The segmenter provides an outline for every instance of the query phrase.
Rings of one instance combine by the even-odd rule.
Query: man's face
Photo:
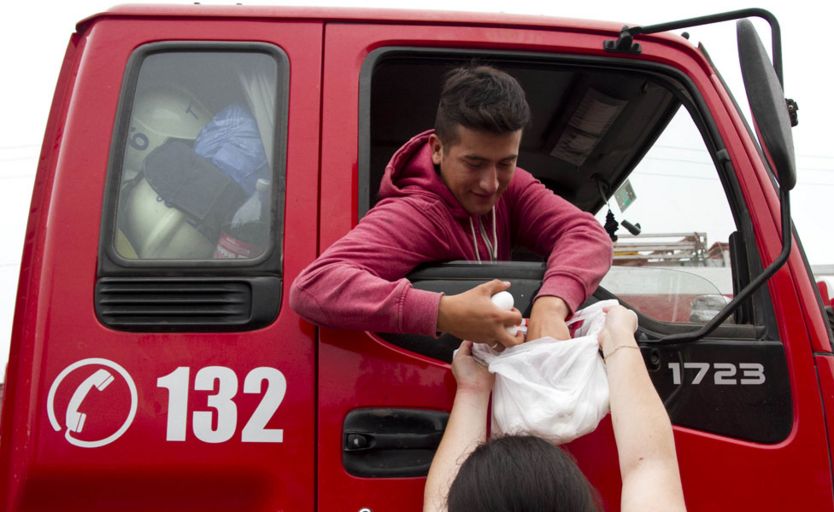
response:
[[[514,172],[518,156],[522,130],[498,135],[474,130],[457,125],[457,141],[450,145],[444,145],[436,135],[432,134],[429,141],[431,146],[433,164],[439,165],[441,177],[446,185],[466,211],[474,215],[483,215],[490,211],[509,184]]]

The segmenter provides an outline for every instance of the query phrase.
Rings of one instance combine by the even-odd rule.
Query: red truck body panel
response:
[[[74,38],[83,50],[76,61],[71,53],[58,88],[67,83],[72,96],[66,111],[54,110],[39,176],[23,269],[12,360],[8,375],[9,386],[3,413],[3,510],[81,510],[113,508],[128,510],[246,510],[311,510],[314,505],[315,470],[316,364],[315,330],[286,306],[270,327],[246,333],[185,333],[154,335],[113,331],[101,325],[90,307],[97,253],[103,187],[109,147],[119,91],[128,58],[136,46],[155,40],[254,40],[272,43],[283,49],[294,63],[289,92],[295,99],[289,113],[288,175],[286,221],[299,227],[297,233],[285,240],[285,286],[316,254],[319,109],[319,94],[309,84],[320,83],[322,24],[239,21],[233,24],[218,21],[156,21],[139,33],[126,18],[86,24],[86,32]],[[192,379],[198,368],[219,366],[231,369],[241,383],[254,367],[277,368],[287,378],[287,395],[267,426],[284,429],[284,441],[279,444],[241,443],[239,431],[229,442],[209,446],[190,435],[183,442],[165,442],[165,409],[169,398],[156,381],[180,367],[190,367]],[[134,422],[119,442],[93,450],[73,446],[50,427],[45,399],[57,375],[71,364],[90,357],[118,361],[134,379],[140,403]],[[131,401],[123,381],[120,390],[106,401],[85,400],[90,429],[99,421],[105,429],[118,425]],[[55,393],[56,416],[61,417],[79,373],[69,375]],[[258,403],[257,394],[236,399],[239,428],[252,415]],[[207,393],[192,390],[188,400],[198,409],[205,407]],[[101,433],[85,429],[92,438]]]
[[[787,348],[792,374],[795,424],[792,435],[780,445],[763,446],[684,429],[676,429],[676,441],[687,503],[691,510],[727,510],[832,509],[829,460],[825,447],[827,442],[808,335],[797,292],[783,270],[770,283],[773,296],[784,302],[776,306],[782,339]],[[357,189],[357,129],[338,120],[358,118],[358,77],[364,57],[377,48],[387,46],[443,46],[453,39],[457,47],[474,48],[482,47],[575,54],[604,55],[597,33],[576,30],[569,32],[528,29],[484,29],[477,27],[434,27],[385,24],[354,25],[340,24],[326,27],[325,76],[340,76],[339,82],[325,79],[321,197],[333,198],[322,204],[320,245],[325,248],[347,232],[357,220],[338,213],[357,210],[350,197],[337,191]],[[402,405],[431,408],[444,407],[436,398],[445,394],[445,404],[451,404],[455,385],[433,364],[419,371],[370,357],[374,336],[357,334],[347,337],[340,331],[321,330],[320,371],[343,378],[331,386],[344,391],[338,394],[339,413],[325,414],[330,388],[320,388],[321,411],[319,436],[335,439],[342,415],[354,407]],[[707,62],[694,49],[660,37],[655,41],[642,42],[642,59],[662,63],[680,70],[695,83],[710,109],[733,157],[748,203],[759,206],[751,209],[763,249],[771,259],[779,253],[778,206],[772,189],[765,187],[764,169],[747,151],[735,128],[742,124],[728,100],[715,89]],[[604,424],[596,432],[571,444],[570,448],[602,497],[608,510],[619,505],[619,475],[615,465],[616,451],[610,425]],[[352,508],[386,509],[388,491],[372,495],[370,483]],[[422,479],[391,486],[390,493],[406,493],[418,502],[423,484]],[[335,460],[322,460],[330,450],[322,450],[319,456],[322,490],[333,484],[322,473],[325,467],[338,467]],[[362,356],[362,364],[343,365],[345,346]],[[345,489],[361,485],[362,481],[338,471]],[[401,384],[419,379],[421,392],[415,397],[407,391],[415,387]],[[809,471],[803,475],[783,470],[798,464]],[[799,253],[795,250],[790,264],[801,266]],[[350,389],[351,382],[362,383],[361,389]]]
[[[420,510],[425,477],[372,478],[352,476],[342,464],[343,422],[349,411],[364,407],[450,410],[456,384],[446,364],[393,345],[375,334],[316,328],[299,317],[286,304],[291,282],[308,263],[357,223],[360,73],[371,51],[388,47],[473,49],[605,57],[600,40],[616,37],[621,25],[512,16],[423,12],[187,6],[174,7],[126,6],[83,20],[70,42],[58,84],[41,155],[26,238],[0,434],[0,510],[363,510]],[[276,322],[253,331],[155,333],[118,331],[103,325],[92,309],[106,172],[123,77],[130,55],[141,45],[161,41],[244,41],[272,44],[287,54],[290,70],[283,253],[283,301]],[[794,247],[787,265],[767,283],[789,374],[793,417],[791,433],[777,444],[755,443],[676,426],[675,436],[687,505],[690,510],[834,510],[830,449],[834,385],[831,344],[801,252]],[[687,41],[669,34],[641,38],[642,54],[620,57],[665,65],[690,80],[708,110],[732,160],[764,266],[780,253],[779,201],[757,151],[731,101],[706,60]],[[258,367],[279,372],[286,379],[286,393],[265,427],[283,430],[283,442],[243,442],[241,429],[258,407],[265,388],[235,395],[236,433],[226,442],[201,441],[189,429],[184,440],[166,440],[172,389],[163,380],[176,373],[187,382],[187,415],[215,410],[207,399],[220,389],[217,381],[201,389],[192,383],[200,372],[234,376],[240,389]],[[128,415],[131,423],[117,441],[94,449],[71,445],[52,417],[64,418],[85,373],[73,369],[108,360],[116,382],[105,400],[94,391],[84,403],[91,438],[105,436]],[[621,485],[610,419],[606,419],[595,432],[567,446],[602,497],[606,510],[618,510]]]

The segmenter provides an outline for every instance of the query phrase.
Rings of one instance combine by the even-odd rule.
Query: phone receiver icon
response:
[[[80,407],[83,401],[89,393],[94,387],[101,392],[115,380],[113,376],[107,369],[98,369],[81,383],[71,396],[66,413],[66,425],[68,430],[67,434],[74,432],[78,433],[82,432],[86,419],[87,414],[79,412]]]

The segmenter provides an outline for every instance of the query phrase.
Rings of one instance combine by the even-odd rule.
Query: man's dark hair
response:
[[[528,124],[530,117],[530,110],[526,100],[524,91],[516,79],[504,72],[490,66],[480,65],[453,69],[446,76],[442,89],[435,122],[435,131],[442,142],[449,144],[457,141],[456,125],[460,125],[473,130],[497,134],[509,133],[523,128]]]
[[[464,462],[450,488],[448,498],[448,512],[460,512],[478,510],[498,512],[502,511],[551,512],[596,512],[601,510],[598,495],[568,453],[540,438],[531,436],[507,436],[492,440],[478,447]]]

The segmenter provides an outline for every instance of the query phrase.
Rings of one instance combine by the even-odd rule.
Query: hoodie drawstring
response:
[[[492,242],[489,240],[484,227],[479,218],[479,225],[481,236],[488,250],[490,258],[490,262],[497,261],[497,252],[498,248],[497,239],[496,214],[494,206],[491,211],[492,215]],[[479,246],[475,232],[474,224],[471,217],[469,217],[470,228],[472,236],[474,248],[477,260],[480,264],[482,261],[480,255]]]
[[[474,225],[472,219],[471,215],[469,218],[470,227],[473,241],[473,245],[475,252],[477,260],[480,264],[481,261],[481,258],[480,258],[478,245],[475,233]]]

